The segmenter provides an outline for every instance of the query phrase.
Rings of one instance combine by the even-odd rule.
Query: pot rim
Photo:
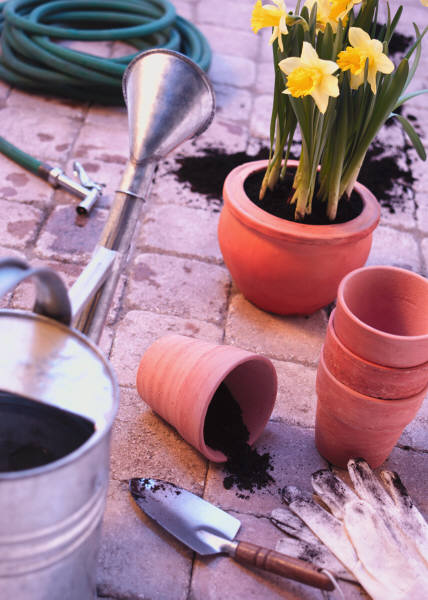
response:
[[[330,316],[327,326],[330,334],[339,348],[341,352],[351,360],[361,364],[366,367],[379,372],[379,377],[395,373],[399,373],[406,375],[419,372],[423,369],[428,369],[428,361],[417,365],[397,367],[374,362],[370,360],[360,356],[343,344],[337,335],[334,326],[334,316],[336,312],[336,308],[334,308]],[[403,337],[412,337],[410,336],[395,336],[399,339]],[[373,331],[380,331],[373,328]]]
[[[286,220],[272,215],[259,207],[250,200],[244,190],[244,182],[252,173],[263,170],[268,164],[267,159],[247,162],[233,169],[225,179],[223,190],[224,202],[235,216],[239,217],[247,226],[265,235],[304,244],[318,245],[323,244],[327,241],[338,244],[351,239],[355,241],[368,235],[374,230],[380,219],[380,206],[374,195],[364,186],[357,182],[354,189],[363,199],[363,210],[357,217],[344,223],[325,225],[310,225]],[[289,159],[288,164],[293,167],[297,167],[298,161]]]
[[[425,386],[421,391],[410,396],[394,399],[394,400],[378,398],[364,394],[342,383],[331,373],[326,364],[323,353],[320,354],[319,365],[322,369],[323,373],[333,386],[346,393],[350,399],[351,397],[353,402],[368,403],[377,406],[384,407],[392,411],[396,410],[399,411],[404,408],[405,409],[416,403],[422,404],[425,396],[428,391],[428,386]]]
[[[346,275],[339,284],[337,296],[337,304],[340,304],[341,309],[348,319],[364,331],[366,334],[378,336],[385,340],[398,343],[409,342],[428,341],[428,333],[416,335],[401,335],[389,333],[371,326],[360,319],[351,311],[344,299],[344,286],[350,278],[361,272],[380,270],[385,271],[397,272],[405,274],[428,283],[426,278],[412,271],[398,267],[387,265],[371,265],[358,268],[352,271]],[[420,366],[425,363],[410,366]]]

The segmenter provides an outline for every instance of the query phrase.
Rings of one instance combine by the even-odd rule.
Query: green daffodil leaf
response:
[[[398,119],[413,145],[418,155],[422,160],[426,161],[426,152],[424,147],[420,138],[411,124],[406,118],[401,115],[395,113],[391,113],[391,117],[394,117]]]

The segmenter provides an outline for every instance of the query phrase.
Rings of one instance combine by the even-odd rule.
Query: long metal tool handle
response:
[[[129,161],[122,178],[119,190],[117,190],[108,218],[100,238],[98,245],[117,252],[116,259],[112,267],[109,277],[95,297],[82,312],[75,324],[76,328],[97,343],[100,339],[120,276],[125,268],[129,255],[136,226],[139,221],[145,200],[148,197],[156,163],[148,162],[144,165],[136,165]]]

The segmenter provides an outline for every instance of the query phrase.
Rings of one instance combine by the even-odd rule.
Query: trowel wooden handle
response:
[[[333,583],[328,576],[321,572],[304,561],[290,557],[284,554],[271,550],[246,542],[238,542],[234,556],[235,560],[247,564],[255,566],[259,568],[300,582],[317,588],[330,591],[334,589]]]

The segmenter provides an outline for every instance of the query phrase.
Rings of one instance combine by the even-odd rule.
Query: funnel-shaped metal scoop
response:
[[[143,204],[147,201],[156,163],[183,142],[202,133],[213,120],[215,109],[215,96],[212,86],[204,72],[190,59],[179,53],[163,49],[142,52],[128,66],[123,77],[123,91],[128,111],[130,150],[130,159],[126,167],[98,245],[117,254],[108,279],[92,303],[83,312],[74,326],[95,341],[99,340],[119,278],[123,271],[136,226],[139,220]]]
[[[205,73],[192,61],[180,53],[167,50],[151,50],[138,55],[128,66],[123,77],[123,91],[128,111],[131,162],[139,164],[149,161],[157,161],[186,140],[199,134],[207,128],[214,116],[215,102],[213,89]]]

